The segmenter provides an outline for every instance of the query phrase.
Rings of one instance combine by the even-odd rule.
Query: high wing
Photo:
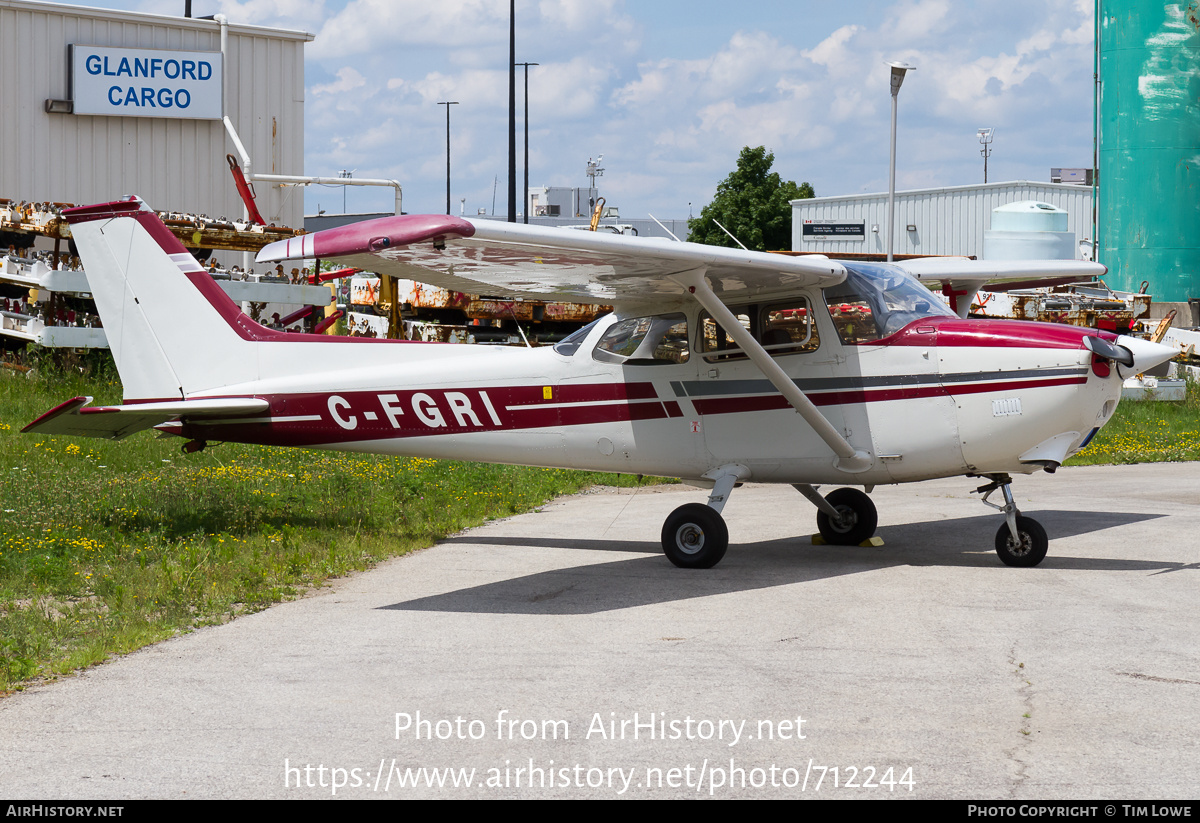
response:
[[[801,258],[650,238],[639,238],[438,215],[405,215],[367,221],[269,244],[258,253],[257,262],[268,263],[296,258],[335,258],[370,271],[411,279],[455,291],[507,297],[604,305],[645,302],[684,296],[685,287],[670,277],[702,269],[716,294],[726,300],[784,293],[806,286],[824,287],[843,282],[846,272],[840,263],[826,259]]]
[[[1007,291],[1013,289],[1049,286],[1104,276],[1108,267],[1093,262],[1073,260],[974,260],[958,257],[930,257],[910,259],[893,263],[931,288],[940,288],[950,300],[952,309],[965,319],[975,293],[987,286],[992,291]]]
[[[21,430],[28,433],[84,436],[118,440],[140,431],[179,419],[208,420],[257,414],[267,411],[269,405],[266,400],[254,398],[226,398],[146,403],[106,407],[87,407],[93,398],[80,396],[65,402],[47,412]]]

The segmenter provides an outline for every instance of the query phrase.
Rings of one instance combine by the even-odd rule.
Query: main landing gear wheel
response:
[[[1045,558],[1048,548],[1048,538],[1046,532],[1039,522],[1029,517],[1018,515],[1016,519],[1020,541],[1015,541],[1007,522],[1002,524],[996,535],[995,545],[998,556],[1003,563],[1011,567],[1035,567]]]
[[[841,517],[836,519],[821,510],[817,511],[817,523],[820,534],[829,545],[858,545],[875,535],[878,519],[876,508],[868,495],[854,488],[839,488],[825,496],[825,500],[840,512]]]
[[[666,519],[662,531],[662,546],[667,557],[676,567],[706,569],[715,566],[725,555],[728,545],[728,529],[721,515],[705,504],[691,503],[678,508]]]

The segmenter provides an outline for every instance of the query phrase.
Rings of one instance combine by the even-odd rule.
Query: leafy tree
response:
[[[736,248],[737,244],[714,223],[714,217],[749,248],[762,251],[791,249],[791,213],[790,200],[815,197],[813,187],[807,182],[798,185],[793,181],[783,181],[778,173],[770,171],[775,156],[763,146],[743,148],[737,162],[737,168],[718,185],[714,200],[704,207],[699,217],[689,220],[689,241]]]

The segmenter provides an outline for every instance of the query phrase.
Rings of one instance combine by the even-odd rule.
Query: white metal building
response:
[[[221,108],[230,117],[258,173],[303,175],[304,129],[304,44],[314,38],[308,33],[228,24],[222,60],[222,24],[217,21],[68,6],[25,0],[0,0],[0,198],[85,204],[115,199],[125,194],[140,194],[154,209],[241,218],[243,208],[224,157],[235,150],[220,118]],[[296,189],[258,183],[257,207],[268,222],[297,227],[303,224],[303,197]],[[88,106],[72,98],[73,86],[89,72],[103,85],[98,100],[125,104],[121,114],[80,114]],[[173,106],[171,94],[181,81],[181,67],[186,79],[224,72],[214,90],[216,113],[181,93]],[[99,59],[82,49],[96,46],[111,63]]]
[[[1087,186],[1023,181],[1012,181],[977,185],[912,190],[895,193],[895,230],[893,248],[895,254],[983,256],[984,232],[991,228],[992,209],[1009,203],[1036,199],[1068,212],[1068,229],[1075,234],[1077,241],[1090,240],[1092,235],[1092,188]],[[887,254],[887,234],[888,194],[882,193],[791,200],[793,221],[793,250],[837,254],[858,253]]]

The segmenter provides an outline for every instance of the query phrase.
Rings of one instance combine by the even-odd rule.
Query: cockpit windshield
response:
[[[848,276],[843,283],[823,290],[831,317],[843,342],[852,344],[866,342],[886,337],[914,321],[928,316],[956,316],[937,296],[906,272],[894,266],[857,262],[852,264],[844,263]]]

